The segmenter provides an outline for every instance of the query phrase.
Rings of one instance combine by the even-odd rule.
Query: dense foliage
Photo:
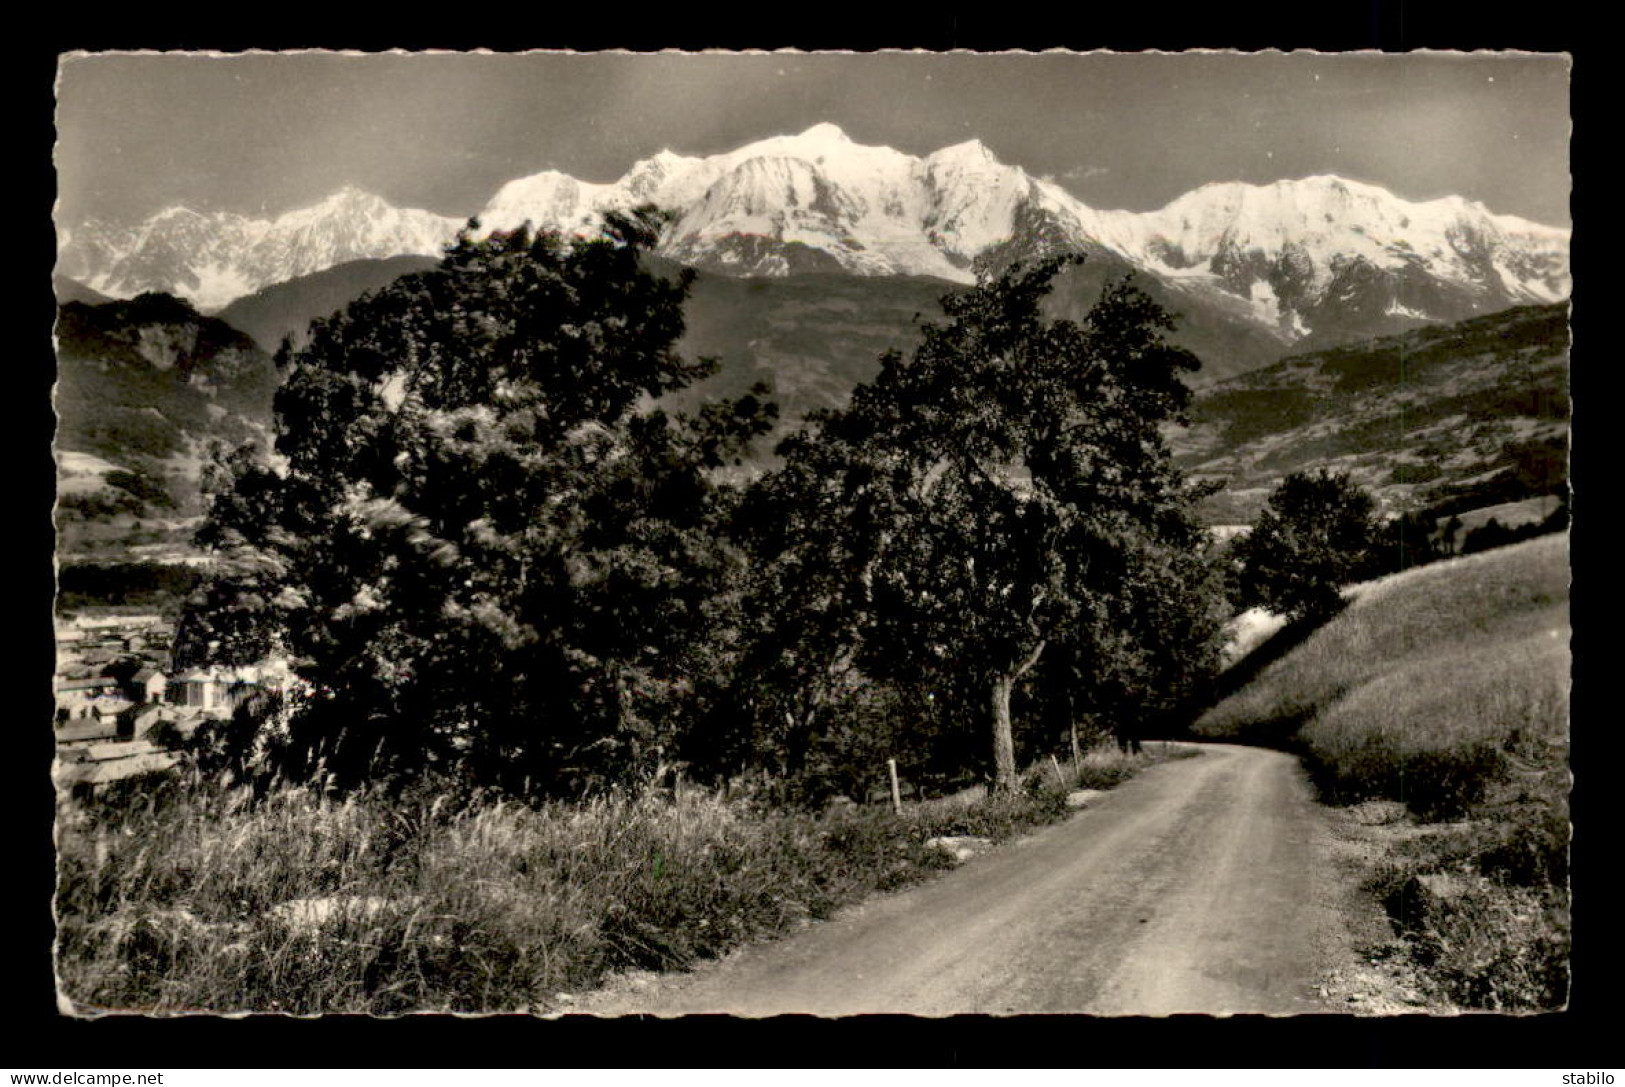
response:
[[[199,539],[222,558],[222,573],[200,589],[176,643],[181,661],[289,659],[308,689],[222,729],[238,768],[248,747],[284,773],[355,781],[445,769],[521,792],[574,793],[681,765],[717,780],[753,767],[804,785],[803,797],[863,790],[863,771],[900,754],[920,776],[946,780],[977,767],[1005,790],[1016,785],[1016,713],[1026,716],[1027,757],[1075,746],[1078,725],[1107,721],[1130,734],[1178,705],[1214,667],[1222,610],[1206,538],[1158,428],[1184,413],[1194,358],[1163,338],[1173,319],[1131,285],[1112,286],[1082,323],[1046,319],[1040,308],[1065,258],[1010,270],[944,300],[946,323],[924,326],[917,351],[885,355],[878,379],[782,445],[783,466],[740,491],[719,470],[773,424],[759,391],[673,419],[651,403],[709,372],[676,351],[691,272],[664,279],[646,263],[659,220],[648,212],[607,218],[600,238],[572,242],[527,231],[461,238],[436,269],[405,277],[313,328],[302,347],[281,350],[275,458],[244,448],[216,469],[212,513]]]
[[[1205,536],[1190,512],[1194,496],[1174,470],[1157,426],[1180,416],[1190,396],[1180,377],[1198,364],[1163,338],[1170,317],[1131,285],[1110,287],[1083,323],[1046,320],[1039,308],[1063,259],[1028,268],[1015,267],[943,302],[948,322],[926,327],[913,355],[888,354],[877,379],[856,392],[847,410],[824,413],[781,447],[785,466],[762,480],[747,498],[741,521],[757,562],[753,614],[767,617],[740,672],[756,728],[743,736],[755,749],[807,751],[880,684],[917,718],[972,722],[991,740],[991,777],[1001,789],[1014,786],[1017,764],[1012,706],[1018,685],[1030,677],[1028,702],[1065,732],[1083,715],[1102,711],[1149,712],[1178,697],[1210,664],[1219,626]],[[1061,740],[1052,731],[1029,756]]]
[[[345,781],[455,767],[518,790],[571,790],[653,767],[693,711],[722,619],[730,558],[718,530],[729,496],[709,475],[770,423],[771,410],[753,398],[708,407],[695,418],[671,419],[643,403],[708,372],[676,352],[688,279],[650,276],[640,263],[656,238],[657,219],[648,212],[607,218],[600,237],[572,244],[527,230],[459,240],[436,269],[401,279],[313,328],[305,346],[278,354],[287,375],[276,399],[278,463],[268,465],[246,451],[234,458],[202,536],[230,565],[205,591],[177,637],[181,658],[245,661],[286,654],[311,688],[257,738],[277,750],[282,768],[303,777],[323,770]]]
[[[1357,579],[1371,568],[1381,531],[1375,517],[1375,499],[1345,475],[1324,471],[1288,475],[1270,495],[1267,506],[1250,533],[1236,544],[1235,555],[1240,564],[1237,602],[1245,607],[1257,606],[1293,618],[1325,618],[1342,608],[1341,587]]]

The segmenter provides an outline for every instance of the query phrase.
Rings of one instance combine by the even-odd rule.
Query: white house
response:
[[[207,668],[193,668],[168,681],[168,701],[176,705],[199,710],[209,716],[226,716],[259,687],[253,672],[232,670],[211,666]]]
[[[156,667],[142,667],[131,677],[127,690],[128,695],[137,703],[151,703],[163,701],[168,690],[168,681],[164,673]]]

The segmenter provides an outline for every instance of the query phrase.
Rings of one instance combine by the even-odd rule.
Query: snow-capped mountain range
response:
[[[372,194],[348,186],[317,204],[265,220],[227,212],[201,213],[185,207],[167,208],[134,227],[117,227],[94,220],[60,233],[58,273],[115,298],[126,298],[153,290],[185,298],[209,313],[259,289],[351,261],[409,254],[437,255],[464,222],[422,210],[396,208]]]
[[[765,139],[723,154],[695,158],[665,151],[637,163],[618,182],[593,184],[552,170],[507,183],[478,214],[482,231],[513,229],[524,222],[569,233],[591,231],[603,210],[654,203],[675,213],[661,244],[666,257],[703,269],[743,278],[823,271],[869,276],[920,275],[970,283],[977,263],[1073,247],[1118,259],[1181,293],[1198,295],[1291,343],[1310,334],[1458,318],[1522,303],[1563,300],[1571,289],[1568,230],[1496,213],[1458,196],[1413,203],[1374,185],[1323,175],[1259,186],[1234,182],[1208,184],[1153,212],[1092,209],[1055,184],[1000,162],[976,139],[918,157],[887,147],[858,145],[835,125],[818,124],[802,133]],[[91,222],[61,233],[58,272],[116,298],[154,289],[173,293],[210,312],[252,291],[353,260],[439,252],[465,222],[421,210],[399,208],[350,187],[314,206],[265,220],[172,207],[129,229]]]

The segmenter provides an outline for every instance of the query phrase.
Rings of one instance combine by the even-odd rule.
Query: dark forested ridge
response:
[[[433,258],[408,255],[389,258],[353,261],[267,287],[236,300],[219,311],[215,316],[252,337],[266,353],[274,352],[285,338],[302,341],[312,320],[329,317],[365,293],[382,288],[401,276],[429,269],[436,263]]]
[[[133,548],[153,548],[170,555],[188,551],[186,519],[200,514],[199,477],[213,443],[235,445],[269,428],[271,399],[277,378],[271,358],[246,335],[222,321],[198,314],[189,304],[165,295],[144,295],[128,301],[66,302],[57,311],[56,448],[61,464],[57,516],[60,556],[66,560],[131,558]]]
[[[668,396],[667,405],[689,409],[711,398],[736,396],[760,380],[781,408],[780,438],[813,411],[845,405],[853,389],[877,375],[880,355],[891,349],[909,350],[918,343],[921,323],[941,318],[940,298],[956,285],[926,276],[858,276],[836,271],[806,271],[783,277],[743,278],[712,272],[697,273],[685,306],[686,330],[678,348],[691,358],[714,357],[720,365],[715,375]],[[217,316],[251,335],[265,351],[274,351],[284,337],[302,340],[310,320],[329,316],[367,292],[381,288],[399,276],[432,267],[432,259],[411,256],[350,263],[263,289],[226,307]],[[1169,337],[1203,359],[1203,368],[1190,379],[1205,383],[1279,358],[1287,343],[1210,301],[1143,277],[1137,285],[1182,319]],[[1045,307],[1050,314],[1079,320],[1099,298],[1106,284],[1130,271],[1120,258],[1096,254],[1088,264],[1062,272]],[[646,257],[651,270],[670,277],[681,268],[665,258]],[[766,461],[771,443],[762,443],[756,454]]]

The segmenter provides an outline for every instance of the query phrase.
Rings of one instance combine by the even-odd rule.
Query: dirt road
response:
[[[1330,1010],[1317,999],[1315,985],[1342,944],[1338,903],[1343,894],[1326,856],[1326,828],[1295,759],[1277,752],[1226,745],[1203,745],[1201,756],[1162,763],[1103,797],[1069,820],[977,858],[934,882],[869,901],[782,942],[749,948],[690,974],[628,980],[582,999],[578,1010],[599,1014],[854,1014],[1067,1013],[1151,1015],[1182,1013],[1298,1013]]]

